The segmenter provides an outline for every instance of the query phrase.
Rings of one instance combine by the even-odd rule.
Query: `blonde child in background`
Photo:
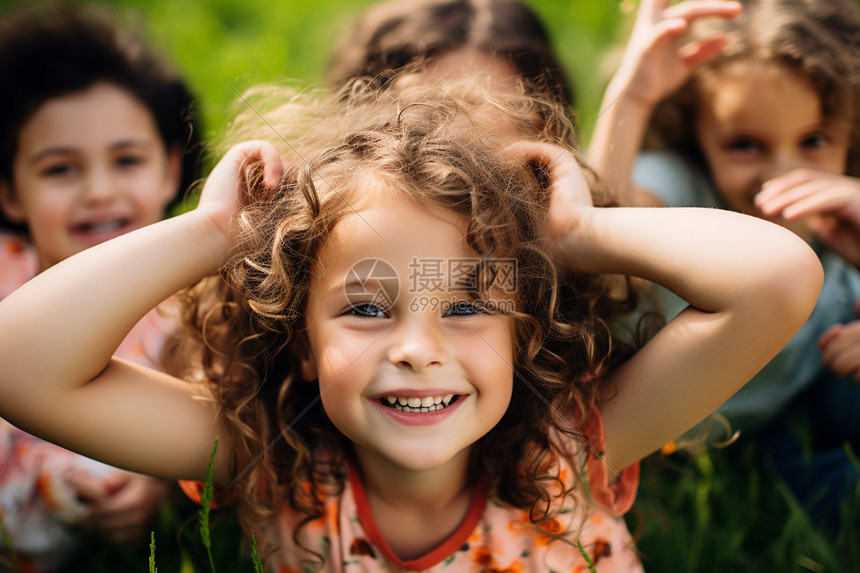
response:
[[[0,204],[0,299],[4,298],[40,272],[89,247],[161,219],[195,178],[198,132],[190,115],[191,96],[181,79],[130,36],[123,36],[105,14],[68,7],[38,5],[0,16]],[[23,432],[0,420],[0,518],[11,538],[0,545],[11,566],[31,571],[50,571],[68,565],[82,547],[85,525],[93,525],[106,540],[139,546],[169,490],[165,481],[113,468],[68,451]],[[154,366],[168,324],[153,311],[140,322],[117,350],[121,357]],[[9,543],[15,550],[17,563],[4,551]],[[69,306],[77,303],[58,285]],[[3,329],[3,337],[18,336],[14,330]]]
[[[798,237],[766,221],[715,210],[593,208],[588,186],[575,159],[546,135],[511,146],[485,125],[514,111],[546,104],[524,93],[464,98],[437,85],[382,92],[353,84],[329,97],[277,97],[256,104],[267,124],[249,112],[234,133],[270,139],[241,143],[229,151],[209,176],[197,209],[89,249],[39,275],[0,304],[0,332],[17,332],[0,339],[0,414],[41,435],[104,461],[155,475],[202,479],[216,434],[222,437],[213,468],[216,484],[234,486],[246,524],[267,542],[270,564],[282,572],[305,569],[382,571],[587,570],[586,555],[599,571],[641,571],[629,534],[616,515],[628,508],[635,493],[638,460],[708,414],[770,359],[806,319],[818,295],[821,277],[817,258]],[[655,281],[683,295],[691,304],[630,358],[630,349],[608,326],[619,306],[606,292],[604,273],[627,273]],[[126,333],[155,303],[219,270],[186,293],[189,328],[174,368],[197,385],[111,357]]]
[[[860,482],[860,472],[844,449],[847,443],[857,452],[860,447],[860,388],[852,380],[860,380],[860,329],[855,309],[860,293],[860,178],[860,59],[860,9],[854,0],[749,0],[738,3],[686,2],[670,7],[662,0],[643,0],[621,65],[604,98],[605,112],[588,154],[598,172],[615,184],[650,193],[658,204],[723,208],[774,220],[812,243],[826,272],[823,290],[812,316],[785,348],[756,377],[718,410],[735,430],[758,441],[767,460],[787,482],[819,523],[836,529],[842,521],[841,504]],[[646,147],[656,148],[637,157],[647,129],[651,133]]]

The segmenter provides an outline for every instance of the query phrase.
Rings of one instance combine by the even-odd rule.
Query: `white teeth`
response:
[[[444,396],[428,397],[419,398],[415,397],[408,398],[392,396],[385,396],[382,403],[400,411],[411,413],[423,413],[432,412],[443,409],[449,405],[454,398],[455,394],[449,394]]]
[[[116,230],[122,227],[122,222],[117,220],[111,220],[98,223],[90,223],[84,226],[91,232],[111,232]]]

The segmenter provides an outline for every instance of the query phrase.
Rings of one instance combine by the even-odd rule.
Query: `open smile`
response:
[[[403,412],[410,413],[426,413],[433,412],[445,409],[457,401],[459,395],[452,394],[448,394],[443,396],[413,397],[405,398],[407,397],[386,396],[380,399],[380,403],[384,406]]]

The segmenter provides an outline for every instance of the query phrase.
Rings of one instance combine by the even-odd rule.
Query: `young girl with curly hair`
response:
[[[747,386],[718,409],[734,430],[761,443],[765,460],[785,479],[818,523],[838,531],[843,519],[841,504],[857,490],[860,472],[844,445],[860,450],[860,386],[859,323],[856,319],[860,289],[860,94],[860,7],[855,0],[745,0],[741,2],[684,2],[667,8],[664,0],[642,2],[623,62],[606,93],[607,109],[588,154],[596,170],[618,186],[633,185],[668,206],[718,207],[770,219],[798,233],[813,245],[826,272],[820,301],[802,330]],[[675,297],[667,297],[671,310],[684,304]],[[646,151],[637,157],[647,130]],[[710,432],[718,440],[723,432]]]
[[[263,92],[269,102],[237,124],[236,137],[258,137],[232,147],[211,173],[197,209],[89,250],[40,275],[0,305],[0,340],[0,412],[16,423],[95,457],[144,472],[201,480],[215,436],[221,435],[213,472],[224,497],[237,496],[248,528],[265,538],[274,570],[432,571],[557,570],[637,571],[642,569],[620,515],[634,499],[639,459],[707,415],[770,359],[806,319],[819,292],[821,271],[812,251],[792,233],[765,221],[717,210],[596,208],[577,160],[547,133],[530,133],[514,144],[495,126],[511,114],[540,105],[528,95],[459,96],[453,86],[412,87],[383,91],[355,84],[329,97]],[[188,327],[175,347],[174,377],[110,358],[114,348],[139,317],[169,294],[202,279],[185,294]],[[691,305],[637,351],[614,328],[626,306],[606,290],[608,272],[641,276],[680,293]]]

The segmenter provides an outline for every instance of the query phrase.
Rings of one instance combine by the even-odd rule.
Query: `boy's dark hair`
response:
[[[472,0],[389,0],[373,7],[365,13],[334,55],[330,76],[337,85],[359,77],[378,78],[384,83],[388,71],[396,72],[416,62],[428,60],[441,54],[463,48],[471,48],[509,60],[525,80],[545,93],[574,106],[573,87],[553,51],[545,28],[533,10],[520,0],[490,0],[479,2]]]
[[[0,152],[0,181],[12,182],[12,167],[17,150],[20,131],[41,106],[49,100],[85,90],[99,82],[108,82],[124,89],[150,111],[167,150],[178,148],[182,153],[180,186],[167,211],[180,202],[184,193],[198,177],[199,159],[201,149],[199,121],[192,108],[193,98],[184,81],[159,58],[145,49],[138,34],[123,35],[105,10],[53,4],[36,4],[0,18]],[[0,228],[26,232],[26,227],[11,222],[0,212]]]

